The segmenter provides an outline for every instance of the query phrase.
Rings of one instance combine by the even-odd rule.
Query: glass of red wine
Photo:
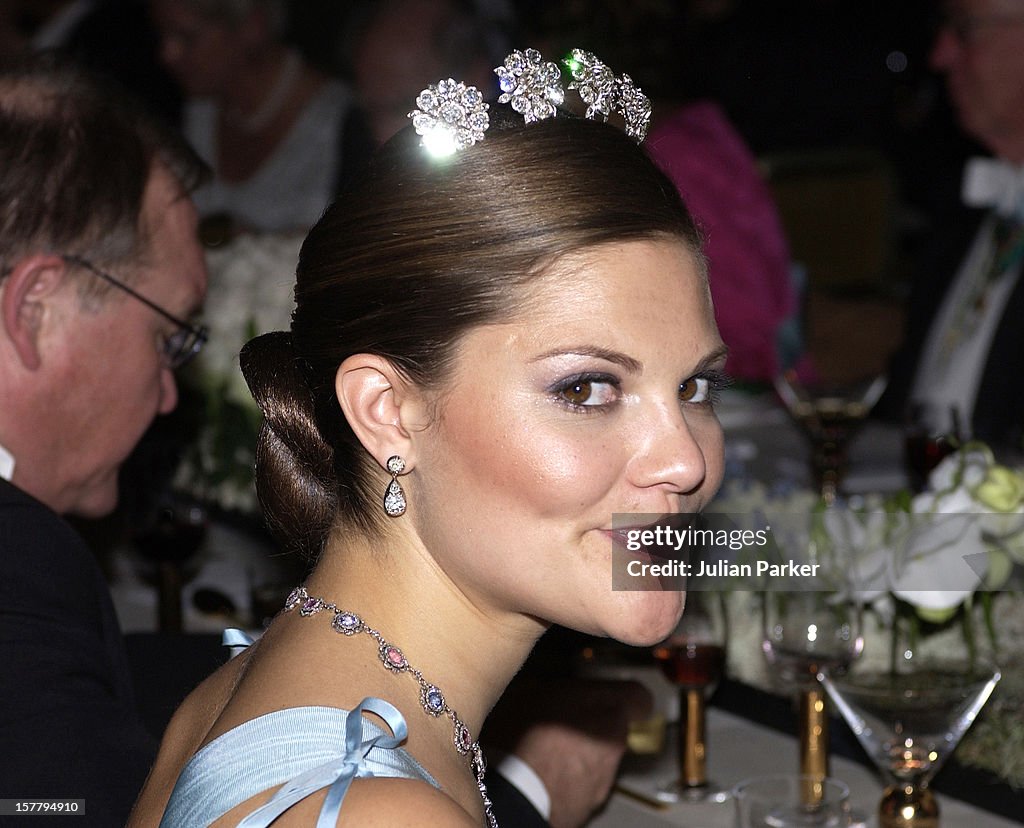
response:
[[[953,409],[947,422],[943,422],[931,406],[920,403],[913,403],[907,412],[905,430],[904,456],[913,489],[918,492],[924,489],[931,471],[947,456],[955,451],[963,442],[959,413]]]
[[[654,653],[666,677],[680,689],[680,703],[677,738],[679,770],[677,776],[660,786],[657,791],[658,798],[666,802],[723,802],[729,797],[728,791],[708,779],[706,771],[705,704],[724,673],[726,657],[727,626],[723,593],[717,591],[689,590],[683,616],[671,635],[654,649]]]

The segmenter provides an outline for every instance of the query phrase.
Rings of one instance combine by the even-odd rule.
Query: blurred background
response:
[[[956,127],[938,75],[927,66],[940,4],[927,0],[894,3],[845,0],[529,0],[453,0],[446,2],[287,0],[235,4],[210,0],[94,0],[0,0],[0,49],[9,56],[20,50],[57,46],[122,79],[172,119],[182,119],[182,101],[216,92],[227,109],[230,93],[210,86],[223,65],[204,65],[198,50],[189,57],[192,80],[175,64],[167,43],[187,30],[192,37],[211,21],[241,37],[243,15],[229,21],[222,8],[280,10],[286,14],[268,27],[268,42],[299,54],[312,73],[347,83],[355,111],[371,121],[361,133],[354,118],[345,129],[346,153],[354,168],[383,134],[374,127],[374,106],[409,107],[412,98],[393,89],[404,73],[425,82],[435,65],[474,74],[470,59],[482,52],[496,66],[510,47],[534,46],[550,58],[578,45],[596,53],[617,72],[627,71],[655,102],[655,120],[687,102],[709,101],[717,105],[751,152],[775,202],[789,249],[799,305],[799,342],[822,377],[843,380],[879,372],[901,338],[901,304],[910,275],[944,210],[956,203],[962,161],[974,148]],[[240,82],[266,76],[263,93],[280,79],[276,66],[251,64]],[[195,76],[209,80],[206,89],[196,89]]]

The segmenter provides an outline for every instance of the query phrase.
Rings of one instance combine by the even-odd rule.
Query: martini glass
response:
[[[934,775],[953,751],[1000,680],[999,669],[987,662],[940,658],[923,659],[910,657],[902,659],[890,669],[853,669],[841,675],[825,667],[820,678],[830,697],[885,778],[887,786],[879,806],[879,828],[936,828],[939,824],[939,807],[928,786]]]
[[[706,774],[705,701],[717,685],[724,671],[727,633],[723,596],[721,592],[689,590],[687,594],[685,610],[679,623],[670,637],[655,648],[654,654],[661,664],[664,675],[680,689],[680,702],[678,733],[678,775],[657,788],[657,798],[667,802],[724,802],[728,797],[728,791],[708,779]]]
[[[851,439],[879,399],[887,384],[886,376],[878,376],[857,382],[842,385],[828,383],[809,385],[802,384],[792,370],[775,378],[776,392],[810,440],[812,449],[811,466],[814,483],[826,504],[831,505],[837,498],[848,463],[848,448]]]

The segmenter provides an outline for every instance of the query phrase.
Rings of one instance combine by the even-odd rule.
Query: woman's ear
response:
[[[61,287],[67,267],[62,258],[49,254],[34,254],[18,260],[0,284],[0,332],[8,341],[24,367],[31,371],[37,370],[42,363],[42,351],[40,343],[49,298]]]
[[[397,454],[405,460],[407,470],[411,470],[415,462],[412,436],[426,424],[426,409],[421,392],[398,372],[391,362],[379,356],[368,354],[356,354],[346,359],[338,369],[335,382],[335,392],[344,415],[359,440],[382,467],[386,467],[387,458]]]

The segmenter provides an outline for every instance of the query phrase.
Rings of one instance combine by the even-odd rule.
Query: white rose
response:
[[[916,515],[897,548],[899,554],[893,573],[892,591],[895,596],[918,608],[932,611],[947,610],[958,606],[978,589],[988,570],[988,556],[979,521],[972,514]]]

